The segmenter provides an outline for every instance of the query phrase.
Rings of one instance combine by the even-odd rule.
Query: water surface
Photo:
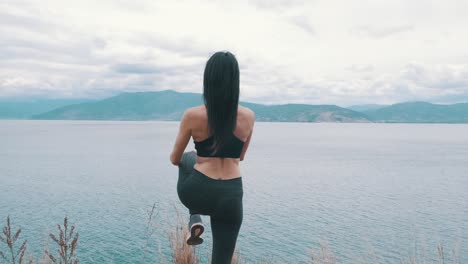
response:
[[[416,255],[430,259],[436,256],[438,243],[442,242],[448,254],[455,247],[462,263],[468,263],[468,125],[442,124],[335,124],[313,123],[257,123],[245,161],[241,162],[241,172],[244,183],[244,219],[237,244],[245,261],[251,261],[270,256],[279,263],[304,263],[310,258],[308,253],[322,241],[327,243],[340,263],[366,263],[375,258],[381,263],[398,263],[402,257]],[[29,252],[37,256],[47,247],[54,248],[48,238],[66,214],[80,233],[78,254],[82,263],[140,263],[144,259],[158,263],[161,258],[171,259],[167,234],[176,224],[176,207],[184,218],[187,213],[177,198],[176,189],[177,168],[170,164],[169,157],[178,127],[178,122],[60,121],[2,121],[0,125],[0,220],[10,214],[14,225],[23,227],[22,236],[28,239]],[[145,232],[147,224],[147,210],[156,202],[156,231],[149,239]],[[210,252],[211,236],[208,217],[204,217],[207,227],[204,244],[198,249],[203,258]],[[192,140],[187,150],[194,149]]]

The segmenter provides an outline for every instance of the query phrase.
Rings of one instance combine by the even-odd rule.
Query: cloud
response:
[[[40,95],[54,97],[104,97],[124,91],[162,90],[167,89],[190,92],[201,92],[204,66],[210,55],[219,50],[231,50],[239,60],[241,71],[241,100],[267,103],[303,103],[328,104],[391,103],[410,100],[447,101],[467,101],[468,65],[466,50],[468,35],[464,34],[468,17],[461,13],[460,2],[456,0],[433,4],[430,9],[422,0],[408,2],[401,0],[382,3],[362,2],[259,0],[221,1],[171,1],[167,0],[151,1],[95,1],[87,0],[71,2],[49,0],[43,1],[7,1],[0,2],[0,96]]]
[[[167,36],[155,34],[152,34],[147,36],[135,36],[135,40],[129,40],[130,43],[134,43],[138,45],[142,45],[148,47],[152,47],[158,49],[162,49],[168,52],[176,53],[182,56],[195,57],[201,57],[205,58],[207,56],[211,53],[215,53],[212,51],[216,48],[208,43],[202,43],[198,40],[190,36],[186,36],[175,38],[171,36]]]
[[[161,71],[157,67],[153,65],[137,64],[118,64],[113,66],[113,68],[116,72],[121,73],[126,73],[149,74],[158,73]]]
[[[315,29],[314,28],[307,17],[305,16],[295,16],[290,18],[291,22],[297,26],[301,28],[305,31],[311,35],[315,35],[316,33]]]
[[[412,31],[414,30],[414,26],[410,25],[400,25],[383,27],[379,27],[367,25],[363,26],[361,26],[357,28],[356,28],[355,32],[359,35],[367,36],[373,38],[384,38],[403,33]]]
[[[250,0],[249,3],[251,3],[256,6],[260,8],[267,9],[272,9],[276,10],[281,9],[286,9],[293,8],[298,6],[302,6],[308,1],[304,0]]]
[[[43,31],[50,27],[51,25],[45,21],[29,16],[14,14],[1,9],[0,14],[0,24],[4,27],[9,26],[7,27],[19,28],[23,30],[34,31],[38,30]]]
[[[372,65],[354,64],[347,67],[345,68],[348,70],[355,73],[367,73],[371,72],[375,70],[375,67]]]
[[[429,67],[413,63],[408,65],[403,69],[402,78],[419,86],[431,89],[455,92],[458,91],[462,92],[464,91],[468,91],[468,65],[438,65]]]

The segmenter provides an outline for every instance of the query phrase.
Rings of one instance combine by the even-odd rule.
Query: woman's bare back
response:
[[[242,141],[245,142],[240,158],[201,157],[197,156],[197,162],[194,167],[197,170],[209,177],[216,179],[221,179],[225,180],[240,177],[239,161],[243,160],[244,156],[249,144],[253,129],[254,121],[254,113],[248,108],[239,105],[238,110],[236,127],[233,134]],[[207,110],[203,104],[202,105],[188,109],[192,118],[190,120],[191,135],[194,141],[203,141],[209,137]]]

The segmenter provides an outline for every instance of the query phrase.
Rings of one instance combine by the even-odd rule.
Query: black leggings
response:
[[[182,157],[182,160],[179,166],[179,177],[177,185],[177,189],[178,195],[182,203],[188,208],[191,215],[196,214],[209,215],[213,237],[212,263],[218,264],[231,263],[232,258],[243,217],[243,208],[242,201],[243,195],[242,178],[238,178],[226,180],[218,180],[211,178],[192,168],[196,161],[196,152],[185,152]]]

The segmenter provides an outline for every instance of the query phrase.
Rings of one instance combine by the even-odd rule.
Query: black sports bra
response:
[[[233,134],[229,141],[214,154],[212,156],[211,154],[213,150],[209,148],[213,143],[214,137],[212,136],[202,141],[195,141],[194,139],[195,148],[197,151],[197,155],[201,157],[217,157],[236,158],[240,158],[241,153],[245,142],[242,141],[237,137]]]

